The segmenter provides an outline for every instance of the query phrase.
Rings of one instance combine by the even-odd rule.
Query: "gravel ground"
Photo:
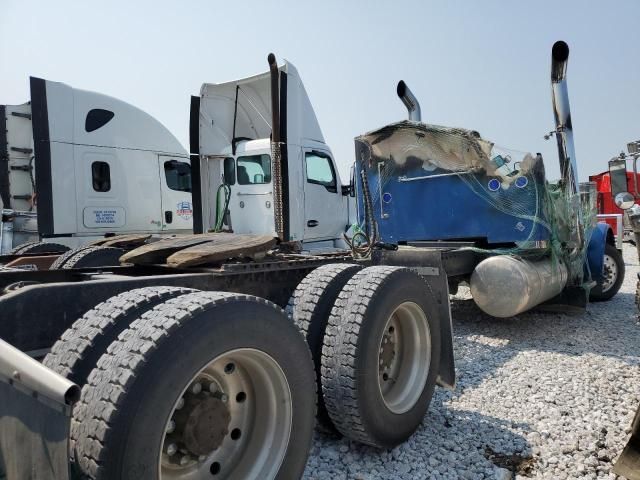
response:
[[[487,317],[460,293],[452,303],[458,383],[455,392],[437,388],[428,413],[419,429],[408,442],[390,451],[381,451],[352,442],[317,433],[304,477],[308,479],[483,479],[539,478],[550,479],[581,478],[617,478],[610,470],[628,438],[632,418],[640,400],[640,331],[634,303],[635,286],[639,267],[635,247],[625,243],[626,278],[620,292],[610,302],[590,304],[586,312],[576,316],[534,312],[504,320]]]

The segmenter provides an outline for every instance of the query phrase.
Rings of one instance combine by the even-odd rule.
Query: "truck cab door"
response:
[[[333,160],[328,152],[315,149],[304,150],[304,171],[305,175],[304,192],[305,229],[304,241],[311,241],[332,240],[338,238],[345,231],[347,219],[346,212],[346,201],[342,194],[342,190]]]
[[[266,235],[275,234],[275,223],[273,205],[272,168],[269,152],[254,151],[248,154],[244,153],[238,155],[236,159],[236,184],[231,187],[231,194],[229,208],[232,230],[236,233],[247,234]],[[225,174],[228,172],[225,164]]]
[[[163,231],[179,231],[192,230],[193,222],[191,167],[186,158],[158,155],[161,197],[161,218]]]

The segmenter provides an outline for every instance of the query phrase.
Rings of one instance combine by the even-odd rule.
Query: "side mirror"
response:
[[[623,158],[615,158],[609,161],[609,171],[611,187],[611,192],[613,197],[616,198],[618,194],[622,193],[629,192],[627,181],[627,177],[626,160]]]
[[[617,207],[623,210],[630,209],[635,203],[634,197],[631,193],[627,192],[620,192],[614,196],[614,201]]]
[[[345,196],[355,197],[355,167],[356,166],[352,165],[350,171],[350,180],[349,185],[342,185],[342,195]]]

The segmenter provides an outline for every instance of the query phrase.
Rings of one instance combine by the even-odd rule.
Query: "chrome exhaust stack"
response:
[[[421,110],[420,105],[417,99],[403,80],[399,80],[397,87],[397,94],[398,96],[406,107],[408,111],[408,116],[410,121],[421,122]]]
[[[572,202],[568,207],[574,211],[579,211],[579,185],[571,116],[566,76],[569,53],[569,46],[563,41],[557,41],[552,48],[551,80],[552,92],[552,102],[556,127],[555,134],[557,142],[562,185],[567,201]],[[580,214],[574,216],[576,220],[574,224],[575,232],[571,232],[572,254],[581,251],[584,243],[584,228]]]
[[[557,41],[552,48],[552,64],[551,68],[552,98],[556,129],[556,136],[558,147],[561,176],[569,192],[573,194],[578,192],[577,168],[574,145],[572,125],[566,75],[569,53],[569,47],[564,41]]]
[[[561,185],[567,210],[566,214],[575,219],[569,227],[566,241],[569,257],[566,262],[559,259],[548,258],[529,260],[513,255],[498,255],[487,258],[478,264],[471,275],[470,284],[471,293],[474,301],[484,312],[495,317],[504,318],[516,315],[532,308],[560,294],[567,285],[579,284],[582,277],[571,270],[571,262],[581,254],[584,243],[584,228],[582,215],[572,213],[581,211],[580,195],[566,76],[569,48],[565,42],[559,41],[553,45],[552,51],[551,74],[552,99],[555,121],[555,134],[557,142],[561,175]]]

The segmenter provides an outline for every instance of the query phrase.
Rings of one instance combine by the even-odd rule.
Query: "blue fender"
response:
[[[605,246],[607,242],[607,237],[612,235],[611,227],[605,223],[597,223],[592,232],[587,249],[587,253],[585,261],[585,277],[587,277],[587,273],[590,272],[590,276],[593,280],[600,281],[603,275],[603,270]]]

